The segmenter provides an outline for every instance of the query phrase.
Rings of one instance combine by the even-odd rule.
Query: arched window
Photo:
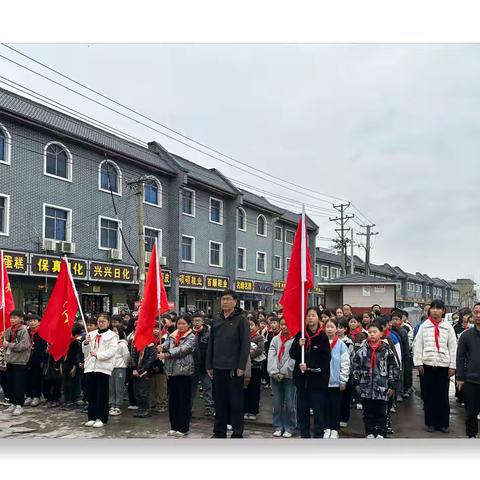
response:
[[[263,236],[267,236],[267,225],[265,216],[261,215],[260,214],[257,218],[257,235]]]
[[[242,231],[246,231],[247,227],[247,218],[246,213],[242,207],[238,208],[238,229]]]
[[[144,203],[160,207],[162,206],[162,186],[160,182],[156,179],[150,179],[144,183]]]
[[[9,133],[5,127],[0,123],[0,163],[10,164],[10,155],[11,141],[11,137]]]
[[[44,174],[68,181],[72,182],[72,155],[66,147],[60,143],[56,142],[51,142],[45,146],[44,155]]]
[[[100,163],[99,168],[99,190],[104,191],[110,193],[110,191],[114,194],[121,196],[122,192],[122,174],[120,169],[116,163],[110,160],[105,160]]]

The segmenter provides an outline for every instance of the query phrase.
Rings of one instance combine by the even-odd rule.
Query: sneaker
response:
[[[95,423],[95,420],[90,420],[88,421],[83,425],[89,427],[93,427]]]
[[[117,415],[121,415],[122,413],[122,412],[120,408],[115,408],[116,414]]]
[[[273,432],[273,436],[276,437],[280,437],[282,436],[282,432],[281,430],[277,430]]]
[[[294,435],[290,432],[286,431],[283,434],[283,438],[290,438]]]
[[[138,410],[138,406],[134,405],[130,405],[126,408],[129,410]]]
[[[395,433],[394,429],[390,426],[391,427],[387,427],[387,433],[389,434],[393,434]]]
[[[249,417],[250,420],[257,420],[257,416],[253,414],[250,414]]]
[[[94,422],[93,427],[95,428],[99,428],[104,426],[105,424],[100,420],[98,419]]]
[[[339,423],[340,427],[344,428],[348,426],[348,422],[341,422]]]
[[[435,431],[435,427],[433,426],[427,426],[426,429],[427,432],[431,433]]]
[[[15,409],[15,405],[11,404],[10,405],[7,409],[3,410],[3,413],[12,413]]]
[[[409,392],[405,392],[407,393],[403,394],[403,398],[405,399],[410,397],[410,393]]]
[[[178,438],[181,438],[188,434],[188,432],[185,432],[175,431],[174,436]]]
[[[376,438],[377,439],[384,439],[385,437],[381,435],[377,435]]]
[[[12,413],[13,416],[18,416],[22,414],[24,410],[23,410],[22,406],[18,405],[16,405]]]
[[[396,400],[398,403],[402,403],[403,401],[403,397],[401,396],[397,396]]]
[[[233,429],[232,425],[227,424],[227,429],[228,431],[232,431]]]
[[[356,405],[356,409],[359,410],[363,410],[363,407],[361,403],[357,403]]]
[[[390,413],[396,413],[396,409],[395,406],[392,406],[390,409]]]
[[[168,436],[174,436],[176,432],[177,431],[171,430],[170,429],[167,433]]]
[[[10,406],[10,403],[6,397],[5,399],[0,401],[0,406],[8,406],[6,407]]]
[[[40,403],[40,398],[36,397],[35,396],[32,400],[31,405],[29,406],[33,407],[37,407],[41,402]]]
[[[117,416],[118,414],[115,408],[110,408],[109,412],[109,416]]]
[[[32,402],[32,398],[28,397],[27,397],[24,402],[24,406],[30,406]]]
[[[244,420],[249,420],[250,418],[250,414],[246,413],[245,415],[244,413]]]
[[[373,439],[376,437],[372,434],[369,434],[365,437],[368,439]]]
[[[323,438],[330,438],[331,430],[329,429],[325,429],[324,433]]]
[[[334,430],[331,430],[330,437],[332,439],[338,439],[339,437],[338,431]]]

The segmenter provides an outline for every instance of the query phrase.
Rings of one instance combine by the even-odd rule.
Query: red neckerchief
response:
[[[351,332],[350,333],[350,337],[353,341],[355,337],[355,336],[361,333],[362,333],[363,330],[361,326],[358,326],[356,329]]]
[[[332,351],[337,343],[339,339],[337,335],[336,334],[330,345],[330,350]]]
[[[37,327],[37,329],[29,331],[30,335],[31,343],[31,348],[33,351],[35,343],[34,338],[34,337],[38,329]]]
[[[257,332],[258,331],[254,330],[250,333],[250,337],[251,341],[256,335],[257,337]]]
[[[99,347],[101,339],[101,334],[97,333],[97,336],[95,338],[94,350],[97,350]]]
[[[377,355],[377,351],[381,345],[383,341],[379,341],[375,347],[369,340],[368,343],[368,344],[372,350],[370,365],[370,369],[372,370],[376,365]]]
[[[194,332],[196,336],[199,336],[201,332],[202,332],[204,328],[203,325],[198,329],[196,331],[194,328]]]
[[[311,335],[309,335],[308,330],[308,326],[305,330],[306,346],[306,350],[309,351],[311,346],[311,343],[312,339],[320,335],[323,329],[323,325],[319,325],[319,326],[315,334]]]
[[[390,336],[391,332],[391,329],[385,329],[384,332],[384,336],[385,338],[389,336]]]
[[[428,319],[434,326],[434,331],[435,341],[437,349],[437,351],[440,351],[439,339],[440,335],[439,323],[441,323],[442,319],[441,318],[439,322],[436,322],[430,317]]]
[[[71,336],[70,340],[70,344],[74,343],[76,341],[81,337],[78,336]]]
[[[284,336],[282,332],[279,336],[281,342],[281,346],[279,350],[278,356],[278,360],[281,361],[285,351],[285,345],[288,340],[292,338],[293,337],[289,334],[288,338]]]
[[[173,336],[174,340],[174,347],[176,347],[180,344],[180,340],[188,335],[191,331],[190,327],[187,331],[182,334],[180,333],[178,329],[174,331],[171,335]]]
[[[155,346],[158,346],[160,344],[161,338],[159,337],[155,337],[154,335],[153,342]]]
[[[262,334],[266,339],[268,335],[271,330],[270,331],[270,326],[268,325],[262,330]]]

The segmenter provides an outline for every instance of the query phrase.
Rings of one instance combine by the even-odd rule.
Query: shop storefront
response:
[[[258,281],[246,279],[236,279],[234,287],[235,291],[238,292],[239,298],[239,307],[247,311],[252,310],[263,306],[267,311],[271,311],[273,307],[274,286],[273,282]]]

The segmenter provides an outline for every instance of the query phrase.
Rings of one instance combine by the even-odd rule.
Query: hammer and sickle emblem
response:
[[[64,324],[68,324],[69,322],[69,318],[67,306],[68,306],[68,301],[66,301],[63,306],[64,310],[65,309],[62,313],[62,316],[65,316]]]

